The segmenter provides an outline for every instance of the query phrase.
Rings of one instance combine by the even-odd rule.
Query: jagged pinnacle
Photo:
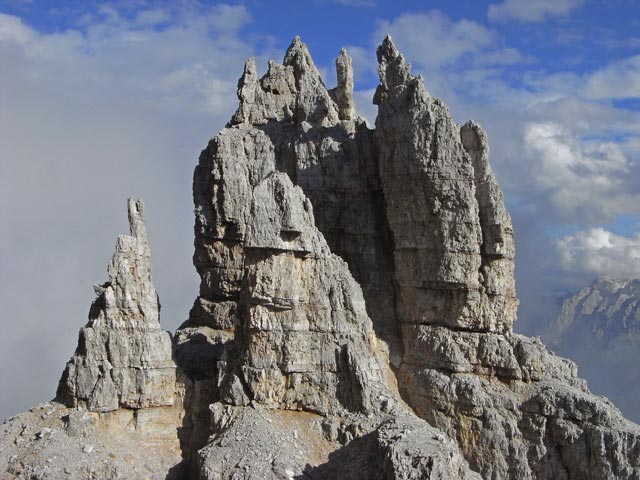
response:
[[[381,44],[377,49],[377,58],[379,63],[388,62],[395,59],[400,55],[398,50],[395,46],[390,35],[387,34],[384,38]]]
[[[336,96],[339,113],[340,120],[351,120],[354,116],[353,87],[353,75],[352,60],[347,53],[345,48],[342,48],[336,60],[337,85],[336,92]]]
[[[254,57],[251,57],[246,60],[244,67],[243,73],[243,77],[246,76],[257,76],[257,70],[256,66],[255,59]]]
[[[144,205],[141,199],[135,200],[128,197],[128,217],[131,236],[143,241],[146,242],[147,238],[147,234],[144,219]]]

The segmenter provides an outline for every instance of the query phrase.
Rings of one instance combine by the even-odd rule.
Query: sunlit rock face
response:
[[[76,352],[67,365],[58,388],[58,399],[71,407],[82,406],[91,411],[106,412],[124,408],[134,409],[157,406],[172,406],[175,401],[176,368],[172,358],[171,335],[160,328],[159,317],[160,306],[151,276],[151,256],[143,214],[143,202],[129,199],[128,212],[131,235],[118,236],[115,252],[108,266],[109,281],[94,287],[97,297],[92,304],[87,325],[80,330],[78,346]]]
[[[336,60],[338,88],[327,91],[305,45],[296,38],[286,53],[282,66],[271,61],[267,74],[258,79],[253,60],[248,61],[238,85],[239,107],[228,126],[208,144],[194,173],[194,196],[196,217],[194,261],[201,277],[200,292],[188,320],[176,333],[176,360],[190,380],[196,405],[189,425],[202,447],[192,457],[201,478],[229,478],[245,466],[251,478],[290,478],[277,475],[311,475],[315,478],[390,478],[403,472],[408,477],[430,473],[431,478],[479,478],[468,466],[455,443],[414,415],[400,400],[388,357],[388,341],[397,357],[401,348],[395,312],[392,247],[378,171],[378,157],[372,130],[353,111],[351,60],[343,50]],[[291,446],[282,423],[308,431]],[[402,443],[395,433],[411,430],[424,444]],[[198,425],[208,418],[217,441],[208,443]],[[250,430],[255,433],[245,443],[227,446],[229,441]],[[337,465],[331,456],[339,449],[342,455]],[[246,461],[248,451],[260,452]]]
[[[400,396],[414,411],[458,446],[471,469],[485,478],[625,478],[638,472],[638,429],[605,400],[591,395],[571,362],[554,356],[538,340],[512,334],[516,311],[513,228],[490,164],[487,136],[477,123],[455,124],[443,103],[430,95],[388,37],[378,49],[380,84],[373,99],[379,109],[374,130],[358,117],[353,107],[351,62],[343,50],[336,59],[337,88],[326,90],[304,44],[295,38],[282,64],[270,62],[266,75],[260,77],[250,59],[238,84],[239,110],[203,152],[194,176],[196,215],[195,262],[202,279],[200,292],[187,323],[177,333],[177,359],[212,403],[234,409],[256,404],[274,411],[308,411],[327,419],[340,415],[342,428],[352,424],[347,441],[381,435],[382,421],[360,422],[355,418],[365,412],[376,420],[383,409],[374,399]],[[200,457],[201,472],[210,472],[220,456],[211,444]],[[212,431],[222,431],[219,412]]]

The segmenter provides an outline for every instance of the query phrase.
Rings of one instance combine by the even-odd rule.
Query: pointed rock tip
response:
[[[299,36],[295,36],[291,44],[287,50],[283,61],[283,65],[293,65],[306,70],[309,66],[315,68],[311,55],[305,43],[301,41]]]
[[[305,43],[301,41],[300,36],[296,35],[293,39],[285,54],[285,60],[294,56],[296,52],[301,52],[307,56],[309,56],[309,52]]]
[[[130,229],[131,236],[138,237],[145,232],[144,217],[144,205],[141,199],[136,200],[130,197],[127,202],[128,210],[128,217]]]
[[[293,39],[289,47],[288,46],[288,51],[303,49],[306,50],[306,45],[301,40],[300,36],[296,35]]]
[[[461,126],[462,130],[473,130],[476,134],[477,136],[486,138],[486,133],[482,127],[478,122],[473,119],[469,119]]]
[[[244,72],[246,73],[257,74],[255,58],[253,57],[249,57],[246,61],[244,65]]]
[[[400,54],[398,50],[395,46],[390,35],[388,33],[384,38],[381,44],[377,49],[377,55],[379,63],[381,63],[384,61],[388,62],[390,60],[397,58]]]

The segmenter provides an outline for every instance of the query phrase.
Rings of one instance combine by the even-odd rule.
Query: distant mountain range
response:
[[[620,280],[601,278],[564,301],[559,315],[548,327],[543,335],[543,341],[558,354],[569,357],[578,363],[580,374],[588,380],[590,388],[594,393],[607,396],[630,418],[640,422],[640,279]]]

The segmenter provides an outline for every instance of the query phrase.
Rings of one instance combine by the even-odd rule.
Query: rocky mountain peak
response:
[[[134,410],[136,419],[173,404],[180,409],[180,425],[170,424],[178,433],[183,461],[172,470],[173,478],[225,479],[230,478],[443,479],[567,479],[634,478],[640,475],[640,427],[627,421],[606,399],[591,395],[572,362],[555,356],[538,340],[512,333],[516,314],[513,229],[500,189],[490,167],[487,135],[476,122],[455,123],[443,102],[431,96],[387,35],[378,49],[380,80],[374,99],[379,108],[374,130],[355,115],[352,62],[343,49],[336,59],[337,88],[327,90],[305,44],[296,36],[281,63],[271,62],[261,78],[252,59],[248,60],[238,84],[239,107],[227,126],[210,141],[198,159],[193,180],[195,215],[194,265],[202,281],[188,319],[173,338],[152,325],[154,300],[141,204],[130,203],[131,236],[119,238],[107,283],[100,288],[90,322],[81,331],[79,345],[60,382],[59,397],[70,408],[81,407],[117,418],[123,411]]]
[[[101,324],[107,325],[111,328],[139,329],[152,328],[159,328],[159,315],[160,307],[157,294],[152,283],[151,270],[151,256],[143,214],[143,201],[128,199],[128,214],[130,235],[120,235],[117,240],[114,254],[108,266],[109,280],[102,285],[97,285],[93,288],[98,296],[91,307],[89,315],[92,325]]]

